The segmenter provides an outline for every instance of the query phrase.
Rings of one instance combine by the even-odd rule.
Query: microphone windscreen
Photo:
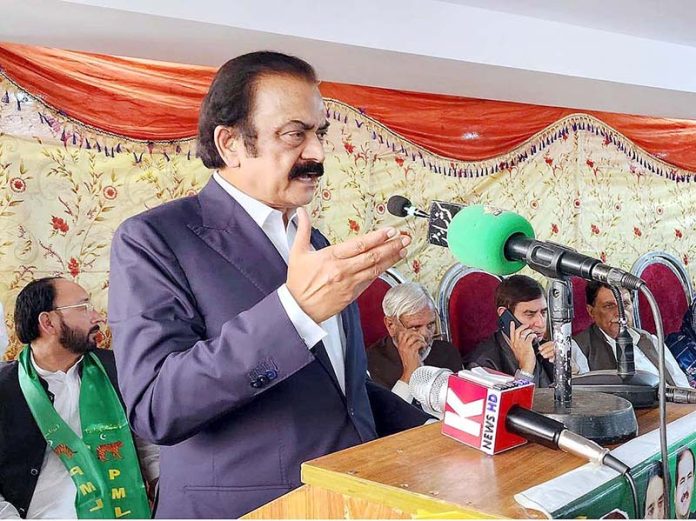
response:
[[[444,402],[448,378],[453,372],[448,369],[429,366],[422,366],[414,370],[409,381],[409,390],[414,399],[418,401],[425,412],[440,418],[444,410]]]
[[[387,205],[387,209],[389,213],[395,216],[400,217],[406,217],[407,213],[406,208],[412,206],[411,202],[406,198],[402,196],[398,195],[394,195],[389,198]]]
[[[449,249],[457,260],[464,265],[480,269],[496,275],[507,275],[521,270],[526,264],[521,261],[511,261],[507,259],[504,252],[506,243],[512,236],[520,234],[529,238],[534,238],[534,232],[530,223],[523,217],[513,212],[501,210],[487,205],[471,205],[461,209],[453,218],[448,229],[447,238]]]

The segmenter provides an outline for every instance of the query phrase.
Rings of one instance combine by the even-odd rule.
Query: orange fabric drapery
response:
[[[0,67],[8,77],[29,93],[76,120],[101,130],[135,139],[165,141],[195,136],[199,106],[215,72],[214,68],[152,61],[5,43],[0,46]],[[361,86],[323,82],[321,88],[322,94],[356,107],[410,141],[442,156],[462,160],[480,160],[501,154],[520,144],[559,119],[578,110],[430,94],[416,93]],[[600,119],[623,134],[646,151],[673,165],[696,172],[696,121],[584,111]]]
[[[215,68],[193,66],[13,44],[1,44],[0,49],[0,67],[9,78],[30,94],[39,98],[47,104],[80,122],[104,131],[136,139],[163,141],[193,137],[196,133],[199,107],[215,73]]]

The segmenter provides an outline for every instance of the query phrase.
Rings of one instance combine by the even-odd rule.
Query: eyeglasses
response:
[[[90,301],[86,302],[70,305],[53,308],[53,311],[60,311],[68,309],[84,308],[84,311],[90,313],[94,311],[95,309],[94,305]]]

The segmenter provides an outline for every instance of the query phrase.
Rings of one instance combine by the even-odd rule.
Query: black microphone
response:
[[[506,241],[504,248],[505,255],[508,259],[522,261],[535,270],[549,277],[558,277],[559,275],[574,276],[606,283],[612,286],[624,287],[633,290],[637,290],[645,284],[641,279],[621,269],[612,267],[603,263],[598,259],[578,252],[568,247],[551,242],[545,242],[515,234]]]
[[[627,326],[623,323],[620,327],[619,333],[616,339],[617,355],[617,372],[621,378],[627,378],[635,374],[634,349],[633,342]]]
[[[540,444],[553,449],[559,449],[584,458],[594,463],[605,465],[622,474],[628,473],[631,468],[610,454],[608,449],[601,447],[596,443],[567,429],[563,423],[528,409],[515,405],[509,411],[506,418],[506,427],[509,431],[517,434],[532,442]]]
[[[413,206],[410,200],[400,195],[392,195],[387,202],[387,209],[389,213],[395,216],[400,217],[414,216],[424,218],[429,218],[429,214]]]

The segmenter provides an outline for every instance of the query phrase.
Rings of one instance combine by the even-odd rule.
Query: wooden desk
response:
[[[449,513],[461,517],[485,518],[490,517],[522,518],[541,517],[538,512],[524,509],[515,502],[513,495],[586,464],[583,460],[567,453],[552,450],[536,444],[530,444],[493,456],[488,456],[440,434],[440,423],[414,429],[307,462],[302,467],[302,480],[306,485],[249,514],[245,518],[340,518],[353,517],[408,518]],[[640,435],[658,428],[659,415],[657,409],[636,411]],[[694,411],[696,407],[684,405],[668,405],[668,421],[673,421]]]

